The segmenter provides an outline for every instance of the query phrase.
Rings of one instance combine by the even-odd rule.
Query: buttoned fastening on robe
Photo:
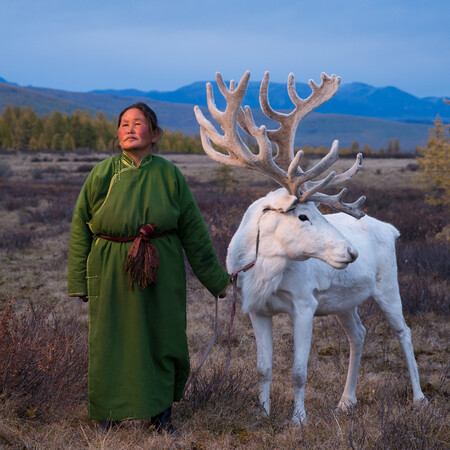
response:
[[[186,280],[183,249],[195,274],[206,288],[215,296],[225,291],[230,276],[219,265],[206,227],[188,185],[177,167],[160,156],[147,155],[136,168],[128,154],[114,156],[96,165],[85,182],[76,204],[72,224],[69,248],[69,272],[68,287],[70,296],[89,296],[89,359],[88,382],[89,417],[98,420],[132,418],[136,419],[153,417],[180,399],[189,371],[189,358],[186,333]],[[155,224],[159,233],[167,234],[152,241],[159,254],[160,265],[157,282],[140,291],[136,285],[129,291],[129,277],[123,273],[123,265],[132,242],[115,242],[94,236],[101,235],[120,237],[138,236],[140,228],[146,224]]]

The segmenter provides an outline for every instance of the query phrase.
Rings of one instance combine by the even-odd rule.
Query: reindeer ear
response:
[[[282,188],[275,191],[270,192],[265,198],[263,205],[263,207],[285,213],[294,207],[298,200],[296,196],[289,194],[286,189]]]

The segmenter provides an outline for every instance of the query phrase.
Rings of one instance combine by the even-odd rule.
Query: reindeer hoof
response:
[[[424,397],[420,398],[414,399],[414,406],[419,407],[427,406],[429,403],[428,399],[427,398],[423,396]]]
[[[306,419],[306,412],[302,412],[304,413],[294,413],[292,420],[293,425],[298,426],[302,426],[306,425],[307,420]]]
[[[346,401],[343,401],[341,400],[338,405],[336,409],[337,412],[342,412],[348,414],[350,413],[356,404],[358,402],[349,400]]]

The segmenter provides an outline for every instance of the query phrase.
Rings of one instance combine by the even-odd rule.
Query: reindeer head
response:
[[[260,89],[260,105],[265,115],[279,123],[280,127],[274,130],[266,130],[265,126],[256,127],[250,107],[241,108],[251,74],[247,71],[236,86],[232,80],[228,89],[219,72],[216,76],[217,84],[227,103],[225,111],[218,110],[215,104],[211,83],[207,83],[207,101],[209,110],[212,116],[221,126],[223,134],[219,133],[213,125],[206,119],[198,106],[194,107],[196,118],[200,125],[201,138],[204,150],[211,158],[226,165],[246,168],[257,171],[272,178],[287,189],[288,193],[296,197],[299,203],[310,202],[322,203],[359,219],[365,214],[358,209],[365,200],[364,195],[353,203],[344,203],[342,199],[346,191],[345,187],[338,195],[329,195],[318,192],[326,188],[336,186],[350,179],[362,166],[362,153],[358,154],[354,166],[338,176],[334,170],[321,180],[314,181],[338,160],[338,140],[334,141],[328,154],[309,170],[304,171],[299,167],[304,153],[301,149],[294,156],[294,139],[299,122],[308,114],[330,99],[337,92],[340,82],[339,77],[322,74],[322,82],[318,86],[310,79],[312,93],[307,99],[300,99],[295,90],[294,74],[290,74],[288,81],[288,93],[296,108],[290,113],[286,114],[274,111],[269,105],[268,96],[269,72],[265,73]],[[237,124],[246,133],[256,139],[259,147],[259,153],[254,155],[243,141],[238,131]],[[228,152],[228,154],[220,153],[213,148],[211,141]],[[273,157],[273,145],[277,151]]]
[[[284,261],[294,260],[303,261],[312,258],[320,259],[337,269],[343,269],[356,260],[358,252],[346,239],[339,230],[330,223],[321,213],[314,202],[298,202],[297,197],[289,194],[284,187],[271,192],[251,205],[244,216],[239,229],[242,233],[236,233],[242,240],[238,246],[239,258],[245,259],[253,256],[256,252],[249,249],[254,248],[256,235],[260,241],[258,258],[280,258]]]

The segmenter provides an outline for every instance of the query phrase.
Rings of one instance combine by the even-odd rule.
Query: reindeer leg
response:
[[[365,338],[366,330],[362,324],[356,308],[352,310],[335,316],[343,329],[348,339],[350,347],[350,356],[346,382],[344,391],[338,405],[338,409],[347,412],[353,405],[357,403],[356,393],[357,379],[361,356]]]
[[[257,366],[259,382],[259,399],[267,414],[270,415],[270,387],[272,375],[273,340],[272,325],[272,317],[260,315],[251,311],[250,316],[256,339],[257,347]]]
[[[419,375],[413,347],[411,339],[411,332],[404,319],[400,294],[397,280],[395,272],[395,279],[388,278],[389,282],[383,282],[381,277],[377,283],[377,287],[374,299],[380,307],[391,328],[395,333],[399,342],[406,360],[412,386],[414,402],[421,402],[426,400],[420,386]]]
[[[310,351],[312,334],[313,321],[314,313],[318,302],[314,301],[314,307],[308,307],[296,308],[292,317],[294,328],[294,362],[292,372],[292,377],[294,388],[294,409],[292,421],[298,425],[306,423],[306,412],[304,406],[304,394],[307,375],[307,365]]]

